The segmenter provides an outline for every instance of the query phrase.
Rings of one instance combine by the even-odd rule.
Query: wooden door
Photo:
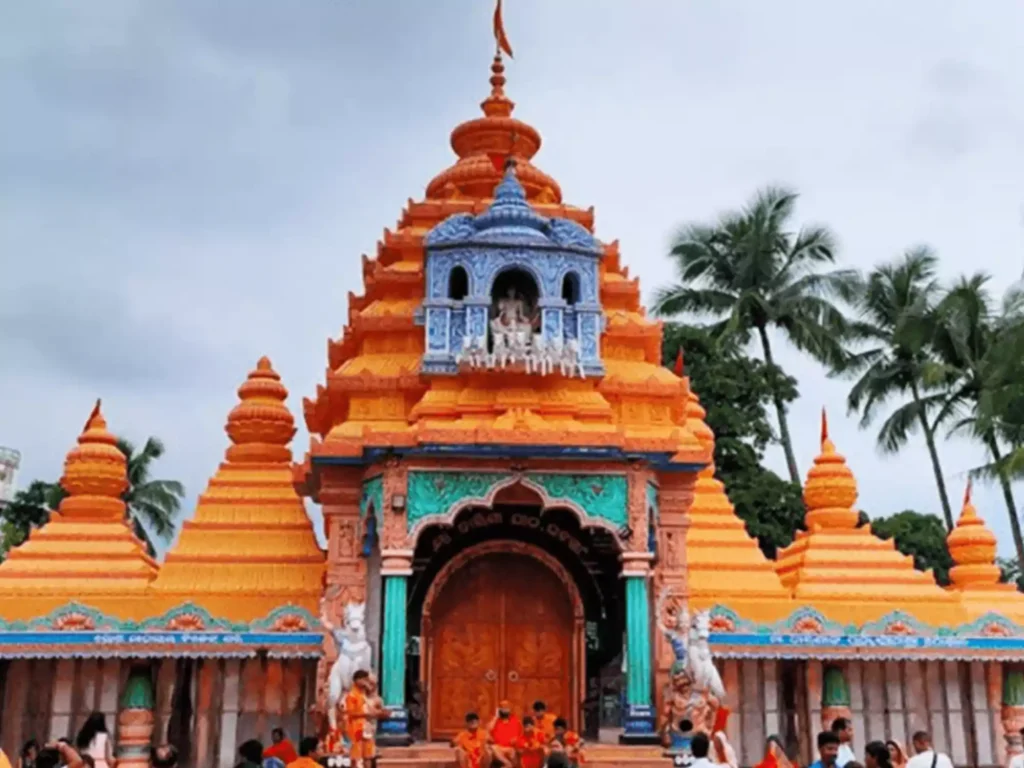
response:
[[[430,639],[429,726],[431,739],[448,739],[461,730],[466,712],[476,711],[485,722],[491,718],[502,698],[511,700],[518,714],[525,713],[535,699],[543,699],[553,713],[570,713],[572,682],[575,661],[572,652],[573,615],[566,587],[546,566],[526,556],[498,554],[475,559],[455,573],[440,593],[432,611],[432,627]]]

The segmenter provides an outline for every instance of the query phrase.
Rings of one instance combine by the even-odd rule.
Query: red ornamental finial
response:
[[[683,377],[685,368],[684,367],[684,352],[681,346],[677,353],[677,357],[675,363],[674,371],[677,376]]]
[[[820,436],[821,444],[824,445],[829,439],[828,425],[826,409],[823,406],[821,413],[821,432]]]
[[[966,507],[971,504],[972,492],[972,479],[969,475],[967,482],[964,495],[963,502],[963,507]]]

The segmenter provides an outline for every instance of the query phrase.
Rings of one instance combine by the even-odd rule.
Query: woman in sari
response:
[[[907,752],[901,743],[893,738],[885,742],[889,752],[891,761],[893,768],[905,768],[908,761]]]
[[[787,756],[780,737],[776,735],[772,735],[767,739],[764,757],[761,762],[756,765],[755,768],[797,768]]]

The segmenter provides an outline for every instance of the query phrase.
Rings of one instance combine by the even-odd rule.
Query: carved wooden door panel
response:
[[[470,563],[455,573],[438,598],[433,611],[433,628],[431,640],[432,672],[429,691],[430,701],[430,728],[432,739],[450,739],[463,728],[465,713],[476,710],[485,722],[495,710],[500,699],[500,680],[501,614],[496,608],[501,588],[499,574],[489,566],[485,558]]]
[[[571,654],[573,625],[572,608],[565,586],[545,565],[525,556],[500,554],[474,560],[455,572],[438,597],[432,611],[432,627],[430,641],[431,664],[429,729],[431,739],[449,739],[462,729],[466,712],[476,711],[485,723],[493,716],[500,700],[508,698],[520,715],[529,711],[533,701],[543,699],[551,711],[560,714],[572,712],[570,695],[574,661]]]
[[[534,700],[544,700],[549,711],[564,716],[571,712],[570,685],[574,665],[571,653],[572,609],[565,587],[550,570],[535,561],[519,558],[505,570],[508,574],[505,602],[504,662],[505,690],[503,698],[509,699],[519,715],[530,712]]]

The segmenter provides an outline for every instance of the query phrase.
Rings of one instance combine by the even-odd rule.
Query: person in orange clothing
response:
[[[511,702],[502,700],[488,727],[488,731],[494,758],[505,768],[514,768],[516,755],[515,743],[523,733],[523,727],[521,721],[513,714]]]
[[[458,768],[490,768],[491,758],[491,752],[488,746],[488,735],[480,726],[480,718],[475,712],[469,712],[465,717],[466,728],[458,734],[452,742],[452,746],[455,748]]]
[[[367,762],[375,757],[373,717],[368,696],[370,688],[370,674],[365,670],[357,670],[353,676],[353,683],[345,698],[344,709],[347,736],[351,745],[350,754],[354,768],[365,768]]]
[[[287,764],[287,768],[320,768],[318,749],[319,745],[316,737],[305,737],[300,741],[299,750],[299,756],[294,760]]]
[[[552,752],[564,752],[573,768],[577,768],[585,762],[584,743],[578,734],[568,729],[566,719],[558,718],[554,721],[555,735],[549,745]]]
[[[536,728],[534,718],[527,716],[522,719],[523,732],[513,745],[517,754],[520,768],[542,768],[546,757],[548,740],[542,732]]]
[[[545,702],[541,700],[537,700],[532,704],[533,714],[537,730],[545,736],[549,742],[555,736],[555,729],[554,725],[557,715],[548,711]]]
[[[272,745],[265,749],[263,755],[264,759],[271,758],[275,758],[281,761],[286,766],[297,760],[299,756],[291,740],[287,738],[283,729],[278,727],[273,729],[271,733]]]

